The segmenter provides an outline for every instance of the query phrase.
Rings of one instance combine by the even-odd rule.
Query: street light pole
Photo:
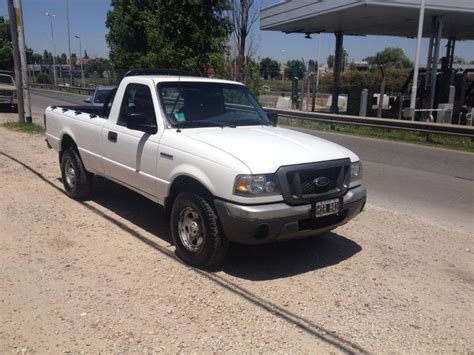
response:
[[[56,15],[46,12],[46,14],[45,15],[49,17],[50,21],[51,38],[52,42],[53,50],[53,72],[54,84],[56,87],[57,83],[56,62],[56,50],[54,38],[53,23],[53,17],[57,16]]]
[[[70,37],[70,32],[69,13],[69,2],[70,1],[66,0],[66,8],[67,22],[67,26],[68,44],[69,64],[70,84],[71,88],[73,85],[72,64],[71,50]]]
[[[81,83],[82,87],[85,87],[85,79],[84,75],[82,59],[83,59],[82,54],[82,46],[81,39],[78,35],[73,36],[79,40],[79,49],[80,47],[79,54],[80,65],[81,75]]]
[[[415,118],[416,98],[417,92],[418,76],[420,56],[420,51],[421,43],[423,32],[423,27],[425,7],[425,0],[421,0],[421,4],[419,18],[417,38],[416,47],[415,64],[413,76],[413,82],[411,95],[410,106],[410,115],[412,122]]]

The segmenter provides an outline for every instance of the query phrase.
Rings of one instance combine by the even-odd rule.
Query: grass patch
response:
[[[34,123],[27,123],[11,122],[7,122],[0,125],[12,131],[22,132],[32,134],[40,134],[44,133],[44,128]]]
[[[402,142],[418,144],[443,148],[459,150],[463,151],[474,152],[474,140],[468,137],[453,136],[434,133],[427,134],[425,133],[385,128],[369,127],[348,124],[344,124],[306,121],[292,118],[280,117],[279,124],[293,127],[317,130],[320,131],[347,134]]]

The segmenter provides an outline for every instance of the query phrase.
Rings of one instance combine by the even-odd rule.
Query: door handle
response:
[[[108,140],[112,142],[117,142],[117,136],[118,136],[116,132],[110,131],[108,133]]]

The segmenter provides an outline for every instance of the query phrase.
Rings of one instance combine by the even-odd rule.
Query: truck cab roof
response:
[[[211,78],[207,78],[196,76],[191,76],[169,75],[149,75],[141,75],[125,76],[122,81],[132,82],[138,79],[151,79],[156,84],[163,82],[178,82],[176,81],[185,82],[199,82],[216,83],[231,84],[244,85],[238,82],[227,80]]]

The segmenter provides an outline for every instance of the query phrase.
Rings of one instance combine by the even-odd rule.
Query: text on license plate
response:
[[[314,217],[316,218],[330,215],[339,213],[340,207],[340,203],[339,199],[333,199],[329,200],[317,202],[316,201],[315,210],[314,208],[315,213]]]

